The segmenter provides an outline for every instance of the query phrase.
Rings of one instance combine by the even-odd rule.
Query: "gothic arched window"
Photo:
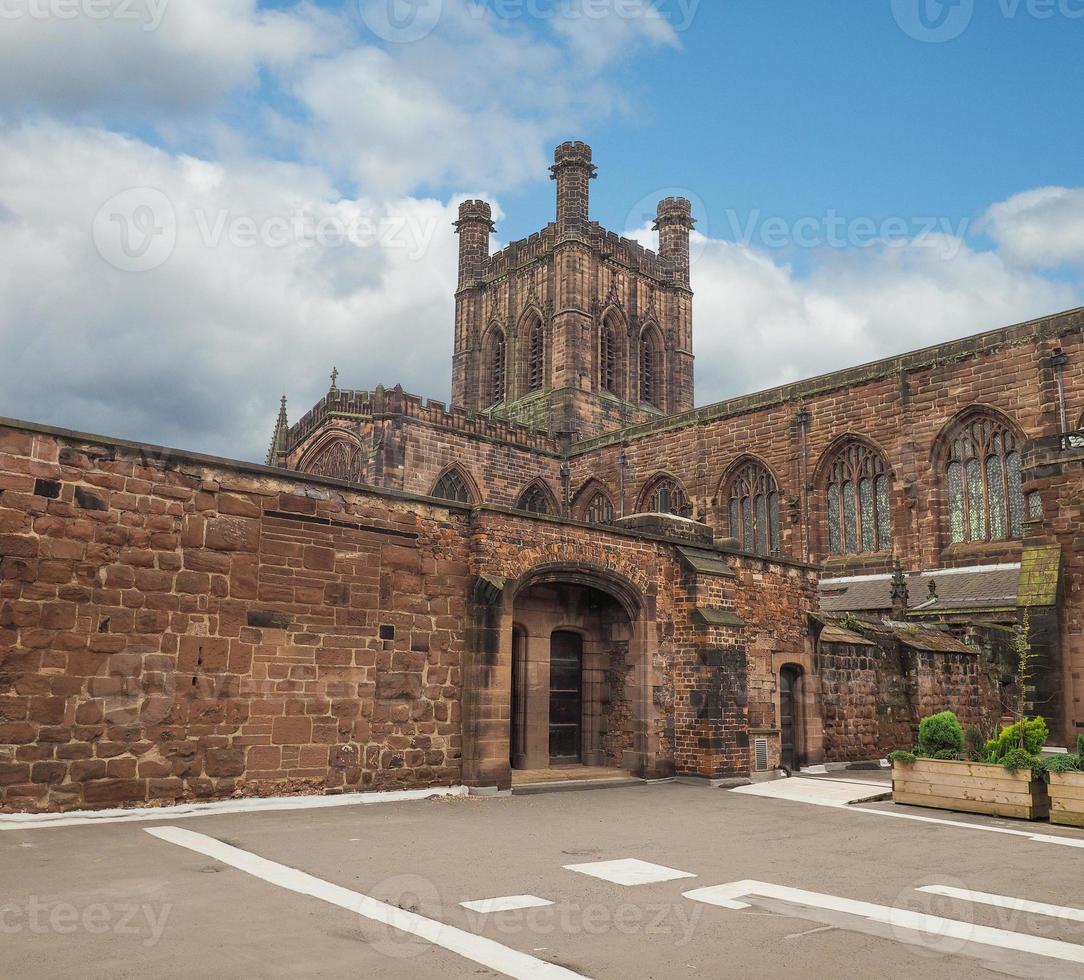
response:
[[[348,482],[361,482],[362,455],[360,446],[343,439],[335,439],[324,446],[318,453],[302,466],[303,472]]]
[[[528,332],[527,361],[527,388],[529,392],[540,391],[544,387],[545,375],[545,345],[543,323],[536,317],[532,322]]]
[[[471,493],[469,485],[462,473],[456,469],[450,469],[438,481],[431,495],[435,498],[463,503],[471,503]]]
[[[1025,503],[1022,487],[1022,462],[1015,433],[1006,423],[990,415],[972,415],[949,435],[945,457],[945,479],[948,493],[950,539],[954,543],[991,541],[1022,537]]]
[[[728,507],[731,537],[736,538],[743,550],[764,555],[778,554],[780,543],[780,495],[775,479],[765,466],[755,461],[749,461],[731,477],[729,482]]]
[[[483,381],[487,407],[504,403],[506,396],[506,342],[504,333],[498,328],[494,328],[487,337],[485,364],[485,377]]]
[[[667,477],[661,477],[649,484],[641,498],[641,511],[645,513],[653,513],[670,514],[683,517],[691,517],[692,507],[684,488],[674,479]]]
[[[659,376],[660,360],[660,346],[657,333],[654,329],[647,329],[642,334],[640,340],[639,363],[639,373],[640,401],[658,408],[661,407],[661,380]]]
[[[891,479],[886,465],[880,454],[863,443],[853,439],[837,451],[829,466],[826,489],[830,553],[836,555],[880,552],[892,549],[891,497]]]
[[[584,511],[584,520],[589,523],[599,525],[608,525],[614,522],[614,506],[607,493],[598,489],[590,499]]]
[[[600,336],[599,367],[600,373],[599,383],[602,390],[617,394],[617,365],[616,336],[612,325],[607,319],[602,326]]]
[[[539,483],[534,483],[521,496],[516,506],[519,510],[537,514],[553,515],[552,499],[545,487]]]

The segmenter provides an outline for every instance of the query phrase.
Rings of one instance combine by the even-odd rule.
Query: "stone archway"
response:
[[[551,701],[558,693],[551,681],[551,657],[556,637],[578,637],[582,664],[579,726],[576,759],[562,757],[561,764],[619,767],[640,776],[657,775],[657,737],[651,667],[655,626],[647,604],[635,585],[617,574],[580,563],[555,563],[536,568],[514,581],[478,578],[472,596],[463,697],[464,781],[471,786],[509,788],[512,768],[546,768],[550,767]],[[560,693],[569,694],[566,663]]]

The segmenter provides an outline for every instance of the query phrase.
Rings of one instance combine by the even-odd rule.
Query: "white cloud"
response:
[[[984,217],[982,224],[1008,259],[1021,264],[1050,267],[1066,264],[1084,265],[1084,188],[1045,187],[1018,194],[991,207]]]
[[[333,45],[338,19],[305,4],[293,11],[262,10],[254,0],[104,0],[3,0],[4,17],[0,21],[0,109],[15,111],[30,109],[61,113],[107,111],[111,114],[149,108],[157,114],[187,114],[215,108],[232,91],[257,83],[259,68],[284,69]],[[58,16],[56,11],[73,10],[76,16]]]
[[[1081,301],[1081,290],[1014,267],[996,253],[976,252],[961,244],[957,250],[898,244],[860,251],[823,248],[815,257],[811,273],[800,276],[764,252],[713,240],[693,270],[697,402],[703,404],[901,353],[1073,307]]]
[[[0,136],[0,170],[10,177],[2,201],[9,216],[0,226],[0,341],[7,355],[0,363],[0,414],[247,458],[261,458],[268,442],[279,393],[289,391],[294,420],[322,395],[331,366],[338,365],[343,387],[402,382],[408,389],[446,397],[450,368],[456,263],[455,204],[409,198],[381,205],[364,199],[341,200],[317,169],[240,160],[217,164],[165,153],[132,138],[59,124],[25,125]],[[97,209],[121,190],[149,185],[167,195],[177,216],[177,247],[160,268],[144,273],[120,272],[97,254],[90,234]],[[311,230],[295,233],[276,221],[272,244],[247,245],[249,227],[274,218],[292,222],[300,210],[312,216]],[[362,245],[311,245],[318,230],[326,237],[348,227]]]

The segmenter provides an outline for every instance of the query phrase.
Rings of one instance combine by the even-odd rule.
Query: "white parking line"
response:
[[[403,932],[416,936],[474,962],[508,976],[528,980],[555,980],[581,977],[581,975],[502,945],[493,941],[382,902],[197,833],[176,827],[144,828],[145,832],[161,840],[189,849],[291,891],[316,898]]]
[[[918,891],[962,900],[1018,912],[1023,912],[1084,923],[1084,910],[1075,908],[1058,906],[1005,896],[973,891],[946,886],[931,885],[918,888]]]
[[[23,831],[134,822],[174,820],[191,817],[243,813],[319,809],[415,801],[435,797],[464,797],[469,794],[466,786],[455,786],[416,790],[364,792],[326,796],[263,797],[200,803],[189,803],[159,808],[147,808],[131,810],[116,809],[96,811],[76,811],[63,813],[15,814],[0,815],[0,831]]]
[[[568,870],[625,886],[633,886],[670,881],[685,878],[696,878],[694,874],[635,859],[622,859],[616,860],[563,866]]]
[[[1084,849],[1084,838],[1079,838],[1037,833],[1009,828],[989,826],[890,810],[874,809],[838,802],[809,798],[803,798],[799,800],[788,800],[788,802],[800,802],[843,811],[854,814],[859,814],[906,820],[983,832],[1022,837],[1038,843],[1045,843]],[[744,795],[765,796],[763,793],[748,793],[746,786],[727,791]]]
[[[733,910],[751,908],[750,904],[739,899],[758,897],[786,903],[803,908],[776,910],[797,917],[825,921],[815,916],[814,912],[840,913],[890,927],[901,941],[907,941],[901,931],[909,931],[936,942],[952,939],[965,944],[973,944],[1035,955],[1084,965],[1084,946],[969,923],[899,908],[884,906],[757,881],[747,880],[685,892],[683,896],[692,900]]]
[[[499,912],[512,911],[552,906],[554,902],[533,896],[525,895],[464,902],[460,903],[461,907],[482,914],[490,914]]]

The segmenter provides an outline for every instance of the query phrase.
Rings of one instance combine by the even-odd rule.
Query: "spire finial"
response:
[[[910,600],[909,591],[906,576],[903,569],[901,560],[897,556],[891,584],[891,596],[893,615],[902,616],[906,614]]]

